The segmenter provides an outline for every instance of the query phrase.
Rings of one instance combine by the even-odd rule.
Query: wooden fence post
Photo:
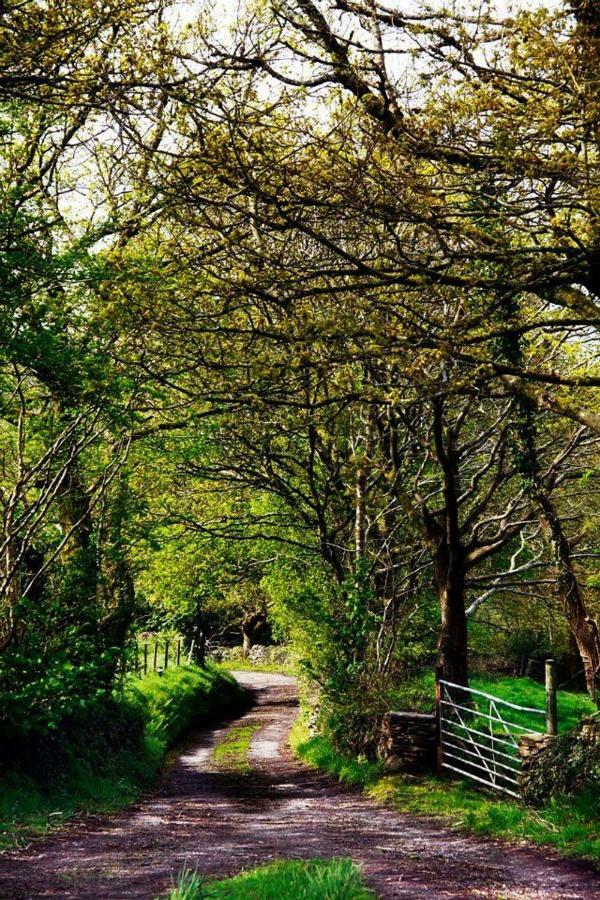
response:
[[[168,638],[165,642],[164,664],[164,670],[167,670],[168,666],[169,652],[169,642]]]
[[[443,665],[437,664],[435,670],[435,709],[437,728],[437,751],[436,758],[437,772],[441,775],[443,758],[442,745],[442,736],[441,732],[442,728],[442,688],[440,682],[443,675]]]
[[[547,735],[556,736],[558,732],[557,688],[556,661],[553,659],[547,659],[545,665],[546,708],[546,731]]]
[[[155,639],[154,647],[153,662],[153,671],[156,672],[157,670],[157,663],[158,647],[158,643]]]
[[[146,675],[148,670],[148,647],[147,642],[144,643],[143,652],[143,658],[144,660],[143,665],[143,669],[144,675]]]
[[[178,640],[177,649],[177,651],[176,664],[178,668],[180,666],[181,654],[181,639]]]
[[[195,639],[192,639],[189,651],[188,658],[188,665],[191,664],[193,656],[195,641]]]

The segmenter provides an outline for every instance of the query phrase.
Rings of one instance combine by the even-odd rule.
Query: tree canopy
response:
[[[373,0],[267,0],[247,3],[227,24],[208,6],[136,1],[12,0],[0,11],[0,247],[1,410],[0,719],[14,729],[24,709],[44,728],[111,687],[136,630],[148,623],[215,640],[261,627],[292,643],[333,717],[347,722],[355,743],[385,686],[439,660],[449,681],[466,685],[474,653],[506,661],[530,640],[576,658],[593,697],[600,677],[598,492],[600,423],[600,87],[600,17],[592,0],[526,5],[414,3],[407,11]]]

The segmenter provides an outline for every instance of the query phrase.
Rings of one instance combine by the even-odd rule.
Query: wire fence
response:
[[[182,639],[163,639],[157,638],[152,641],[135,642],[134,651],[130,656],[128,670],[142,677],[151,672],[163,672],[171,668],[190,663],[193,659],[194,641],[187,648]]]

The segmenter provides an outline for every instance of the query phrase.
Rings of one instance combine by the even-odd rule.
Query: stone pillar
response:
[[[554,739],[553,736],[536,733],[522,735],[519,741],[519,752],[522,762],[521,774],[520,778],[522,782],[525,779],[532,764],[540,753],[547,748]]]
[[[436,715],[413,712],[388,712],[383,719],[381,733],[378,749],[378,756],[388,771],[393,772],[435,769],[437,738],[437,726]]]
[[[582,718],[580,725],[580,734],[583,739],[594,744],[600,744],[600,718],[596,714]]]

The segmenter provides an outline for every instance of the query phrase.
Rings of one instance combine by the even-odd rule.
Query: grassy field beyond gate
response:
[[[505,676],[493,676],[477,674],[470,679],[471,687],[520,706],[544,709],[545,704],[545,689],[543,685],[527,677]],[[435,679],[433,673],[427,673],[399,687],[389,698],[390,708],[399,710],[408,709],[424,712],[433,712],[435,692]],[[588,695],[581,692],[558,690],[558,716],[559,734],[576,728],[582,716],[595,713],[598,709]],[[543,721],[537,716],[515,711],[515,720],[517,724],[529,727],[533,732],[543,730]]]

